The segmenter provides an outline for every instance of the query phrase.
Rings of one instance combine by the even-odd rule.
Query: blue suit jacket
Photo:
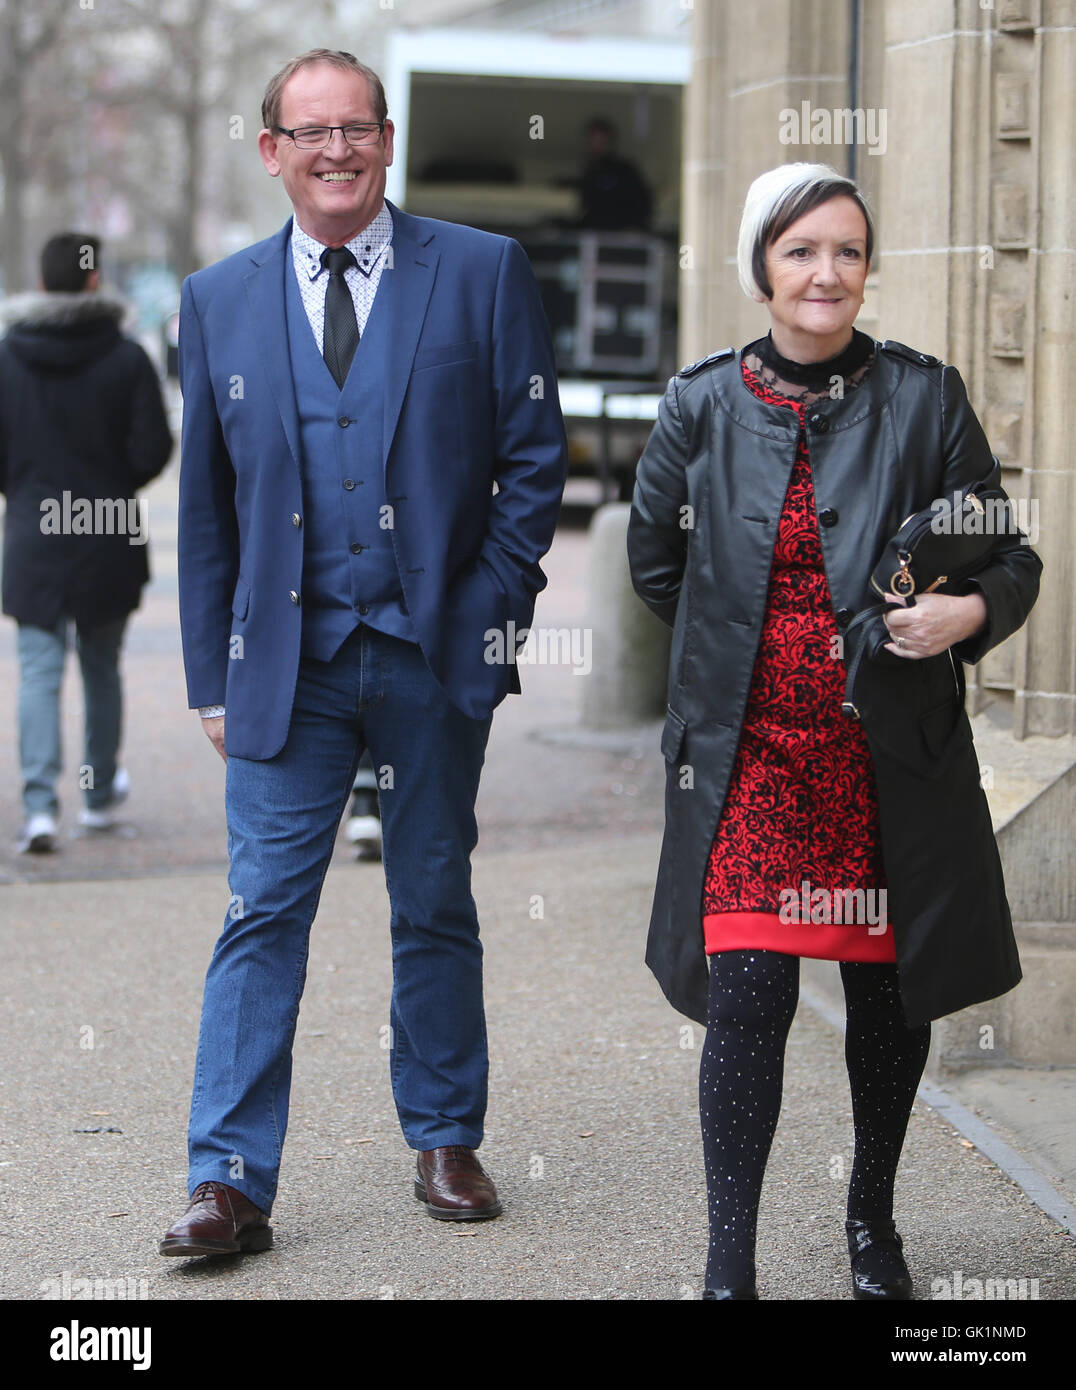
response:
[[[536,595],[546,583],[539,562],[551,544],[565,478],[567,454],[549,331],[532,271],[518,242],[466,227],[405,214],[390,204],[394,225],[392,254],[377,291],[391,306],[382,424],[386,493],[396,511],[392,536],[405,597],[427,664],[452,701],[469,717],[484,718],[518,682],[514,663],[491,661],[487,630],[529,627]],[[179,530],[179,584],[183,646],[190,706],[225,704],[227,752],[254,760],[274,757],[286,741],[299,662],[302,613],[303,507],[299,426],[285,320],[284,276],[291,275],[290,219],[277,234],[187,278],[182,289],[179,362],[184,404]]]

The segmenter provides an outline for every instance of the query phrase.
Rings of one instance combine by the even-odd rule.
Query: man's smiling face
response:
[[[382,137],[374,143],[355,147],[346,143],[341,130],[334,130],[330,144],[321,149],[299,149],[289,137],[264,128],[258,136],[259,153],[270,175],[281,176],[301,228],[324,245],[341,246],[361,231],[379,213],[384,197],[387,167],[393,162],[393,124],[387,120]],[[368,84],[364,76],[320,61],[299,69],[288,79],[281,94],[278,126],[290,129],[378,122]]]

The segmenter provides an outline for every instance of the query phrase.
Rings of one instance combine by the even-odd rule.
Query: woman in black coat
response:
[[[894,1181],[908,1118],[929,1048],[930,1020],[1010,990],[1021,976],[1000,865],[964,705],[963,662],[974,662],[1021,626],[1037,596],[1040,562],[1020,533],[996,537],[989,563],[970,579],[853,625],[854,616],[877,599],[868,580],[889,539],[907,516],[992,474],[993,458],[957,371],[931,356],[854,330],[874,243],[870,214],[855,185],[825,165],[792,164],[763,174],[750,189],[740,230],[739,275],[746,292],[770,309],[771,332],[742,350],[719,352],[673,377],[639,466],[628,537],[632,583],[649,608],[674,628],[663,749],[667,764],[666,825],[646,958],[672,1004],[708,1027],[700,1074],[700,1102],[711,1222],[704,1298],[755,1299],[755,1234],[760,1189],[780,1106],[784,1046],[798,999],[799,956],[840,960],[848,1014],[846,1046],[856,1136],[846,1224],[854,1298],[907,1299],[913,1289],[893,1217]],[[842,712],[846,673],[862,643],[853,718]]]

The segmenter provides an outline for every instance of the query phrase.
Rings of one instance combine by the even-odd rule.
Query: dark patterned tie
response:
[[[354,304],[345,279],[345,269],[357,264],[352,252],[345,247],[323,250],[320,263],[331,272],[326,294],[323,351],[323,356],[339,387],[343,388],[359,339],[359,334]]]

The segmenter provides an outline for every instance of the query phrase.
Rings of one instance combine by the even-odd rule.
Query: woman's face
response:
[[[772,321],[772,336],[779,353],[794,360],[820,360],[840,352],[851,339],[852,326],[862,305],[868,265],[866,259],[866,219],[853,198],[840,195],[823,203],[799,219],[766,249],[765,262],[773,294],[768,303]]]

